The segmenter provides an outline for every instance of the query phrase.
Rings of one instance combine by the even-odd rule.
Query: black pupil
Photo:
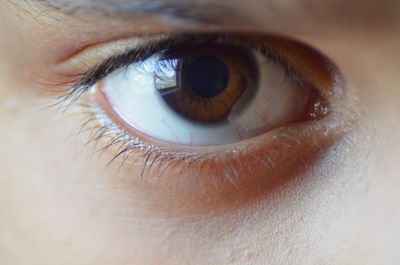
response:
[[[220,94],[225,89],[228,84],[229,78],[229,72],[227,67],[222,61],[215,57],[209,56],[205,56],[197,59],[189,65],[187,75],[187,79],[192,90],[197,94],[203,97],[209,98],[210,97],[214,97]]]

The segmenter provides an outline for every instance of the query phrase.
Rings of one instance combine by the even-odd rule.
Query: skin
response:
[[[14,265],[33,264],[119,264],[330,264],[334,265],[365,264],[399,264],[400,224],[400,139],[399,73],[400,11],[398,1],[355,1],[349,4],[328,1],[306,2],[327,11],[306,13],[297,1],[287,1],[283,9],[287,20],[283,21],[261,6],[265,1],[250,1],[246,6],[251,18],[244,27],[240,19],[216,25],[195,24],[196,30],[214,29],[225,30],[241,27],[242,31],[256,30],[282,34],[306,43],[319,50],[334,62],[346,80],[349,102],[345,107],[352,121],[344,136],[303,170],[295,170],[290,182],[276,181],[274,186],[256,182],[262,188],[230,188],[224,193],[211,193],[206,188],[201,196],[196,193],[183,195],[175,190],[177,179],[171,179],[163,189],[155,182],[142,182],[129,177],[122,177],[117,166],[105,167],[114,153],[108,151],[101,157],[88,155],[81,147],[89,139],[87,134],[71,137],[82,116],[59,112],[45,106],[53,96],[48,83],[40,84],[38,77],[58,81],[48,67],[88,45],[153,32],[168,32],[185,30],[193,25],[147,15],[122,20],[116,15],[106,17],[95,14],[68,15],[28,2],[18,3],[2,0],[0,12],[0,227],[0,264]],[[128,174],[137,175],[140,167],[133,167]],[[240,6],[236,1],[230,1],[231,7]]]

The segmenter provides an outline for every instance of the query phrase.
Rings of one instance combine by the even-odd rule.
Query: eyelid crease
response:
[[[150,42],[156,42],[167,37],[164,35],[160,34],[153,37],[138,37],[114,40],[98,43],[93,44],[82,47],[66,57],[62,58],[52,65],[52,69],[64,73],[73,72],[77,72],[81,71],[86,70],[92,65],[98,65],[102,62],[114,56],[128,53],[128,52],[137,48],[146,46]]]

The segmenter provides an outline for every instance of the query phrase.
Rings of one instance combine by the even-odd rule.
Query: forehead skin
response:
[[[218,207],[241,205],[231,212],[211,211],[200,214],[190,214],[197,205],[172,201],[175,195],[159,194],[157,198],[150,198],[145,189],[132,186],[115,177],[112,170],[105,171],[99,166],[107,163],[109,159],[88,159],[74,148],[85,143],[79,140],[65,141],[81,116],[56,115],[52,110],[43,107],[47,98],[39,93],[40,89],[29,77],[32,72],[49,79],[48,65],[92,43],[138,35],[145,31],[160,32],[182,27],[178,22],[169,27],[155,17],[134,16],[131,20],[122,19],[114,12],[110,15],[86,9],[78,12],[48,9],[29,1],[6,1],[1,3],[0,14],[0,177],[0,264],[14,265],[29,264],[123,265],[252,264],[325,264],[334,265],[399,264],[400,213],[399,138],[400,96],[398,67],[400,63],[400,55],[398,51],[400,18],[399,1],[254,1],[213,1],[236,10],[252,24],[245,25],[239,18],[215,19],[211,22],[223,28],[234,27],[283,34],[307,43],[321,51],[336,63],[354,93],[357,103],[354,107],[360,114],[360,119],[348,141],[337,145],[323,159],[323,166],[316,165],[290,185],[253,201],[248,199],[249,195],[240,190],[218,201]],[[160,210],[167,204],[179,214],[173,216]],[[63,3],[85,3],[66,0]],[[196,27],[203,28],[201,21]]]

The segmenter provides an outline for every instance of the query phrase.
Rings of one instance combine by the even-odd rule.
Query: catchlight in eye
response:
[[[215,122],[223,122],[228,117],[236,103],[241,99],[249,100],[250,96],[254,94],[258,81],[258,71],[256,62],[251,53],[239,47],[226,47],[226,45],[203,45],[205,46],[187,47],[172,51],[164,51],[156,64],[155,77],[155,85],[157,90],[170,108],[176,111],[176,113],[194,122],[210,123]],[[196,53],[192,54],[195,49]]]

